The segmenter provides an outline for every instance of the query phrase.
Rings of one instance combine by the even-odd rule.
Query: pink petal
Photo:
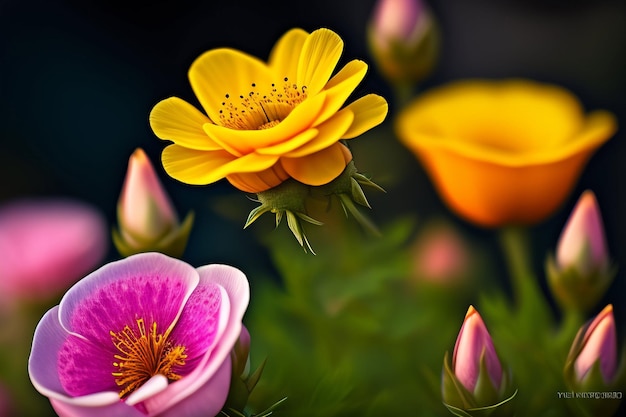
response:
[[[108,233],[103,216],[93,208],[80,202],[68,200],[42,200],[19,200],[0,208],[0,277],[0,293],[8,298],[15,296],[27,298],[37,298],[48,297],[65,289],[83,275],[88,272],[104,258],[108,244]]]
[[[224,405],[229,391],[231,375],[231,361],[226,359],[214,374],[205,384],[178,403],[163,412],[158,414],[158,417],[186,417],[209,416],[217,416]],[[179,383],[179,381],[171,385]]]
[[[51,399],[51,403],[55,411],[61,417],[145,417],[147,416],[135,408],[127,405],[123,402],[118,400],[116,403],[102,407],[97,407],[81,406],[54,399]]]
[[[189,265],[181,261],[159,253],[142,253],[106,265],[86,277],[70,289],[61,300],[59,317],[62,325],[70,332],[79,334],[89,340],[107,348],[112,346],[110,331],[119,332],[126,326],[135,326],[137,318],[144,318],[147,327],[156,321],[158,333],[164,332],[175,323],[183,307],[199,280],[197,272]]]
[[[101,392],[94,395],[72,399],[63,387],[57,369],[58,353],[70,335],[61,327],[58,318],[58,307],[54,307],[45,314],[36,328],[28,364],[29,376],[35,388],[42,394],[53,399],[64,401],[73,401],[79,404],[87,403],[97,405],[105,405],[119,401],[119,395],[117,391]]]
[[[230,354],[235,343],[238,339],[242,328],[242,319],[249,301],[249,285],[245,275],[236,268],[224,265],[208,265],[197,269],[202,284],[215,283],[223,287],[228,297],[230,309],[230,313],[224,327],[223,333],[212,350],[207,352],[199,362],[196,368],[182,379],[173,383],[163,392],[146,401],[144,404],[151,413],[157,414],[180,402],[202,388],[208,381],[212,379],[224,364],[227,361],[230,369]]]
[[[210,351],[224,332],[230,312],[230,304],[227,292],[220,286],[202,279],[200,283],[196,288],[185,305],[180,317],[170,336],[170,340],[176,345],[185,346],[186,361],[185,369],[179,373],[184,376],[193,369],[206,353]]]

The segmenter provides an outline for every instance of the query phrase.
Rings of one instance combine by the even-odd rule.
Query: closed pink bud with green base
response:
[[[579,330],[569,352],[564,369],[565,380],[569,389],[579,392],[621,392],[626,384],[626,373],[623,366],[618,368],[618,355],[617,332],[613,310],[613,306],[609,304],[597,315]],[[583,399],[575,402],[575,406],[586,411],[586,415],[612,415],[619,405],[619,398],[604,398],[601,402],[596,399]]]
[[[509,401],[515,396],[515,392],[511,392],[511,381],[509,373],[505,371],[496,352],[494,344],[483,320],[475,308],[471,305],[467,312],[462,326],[458,334],[451,363],[446,353],[442,378],[442,395],[444,404],[454,415],[481,415],[488,408],[492,416],[504,416],[513,415],[513,409]]]
[[[558,241],[555,258],[549,257],[546,266],[549,284],[553,294],[561,306],[565,308],[586,312],[594,308],[612,282],[615,272],[611,266],[600,209],[594,193],[588,189],[582,194],[572,212],[564,228]]]
[[[179,223],[177,214],[150,161],[142,149],[137,149],[130,157],[126,176],[118,204],[118,213],[119,231],[115,230],[113,234],[113,240],[119,252],[124,256],[142,252],[157,251],[176,257],[180,257],[184,251],[193,220],[193,216],[191,212],[182,224]]]
[[[581,196],[567,222],[558,242],[556,256],[557,266],[561,269],[572,267],[577,269],[584,274],[588,274],[598,269],[605,269],[608,265],[609,259],[603,223],[599,206],[593,191],[587,190]]]
[[[368,38],[371,51],[383,75],[393,83],[410,83],[420,81],[431,72],[437,57],[438,49],[438,39],[436,23],[432,15],[422,0],[379,0],[376,4],[368,30]]]

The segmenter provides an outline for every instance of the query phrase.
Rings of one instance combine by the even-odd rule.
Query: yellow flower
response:
[[[594,111],[586,116],[577,98],[560,87],[525,80],[483,81],[458,81],[424,94],[406,107],[397,118],[396,130],[402,142],[418,156],[443,199],[454,212],[470,221],[483,226],[500,226],[510,224],[531,224],[539,222],[556,210],[573,188],[584,166],[594,151],[615,133],[617,126],[615,117],[607,111]]]
[[[319,29],[310,34],[300,29],[294,29],[287,32],[274,46],[267,63],[237,50],[226,48],[213,49],[196,58],[189,71],[190,83],[206,115],[178,97],[172,97],[159,102],[150,113],[150,125],[158,138],[174,141],[163,151],[162,160],[165,171],[175,179],[188,184],[209,184],[225,178],[237,188],[245,192],[256,193],[275,187],[290,177],[305,184],[315,186],[327,184],[341,173],[352,158],[350,151],[339,140],[354,138],[382,122],[387,114],[387,103],[381,96],[369,94],[340,109],[365,75],[368,66],[360,60],[353,60],[331,77],[343,50],[343,40],[329,29]]]

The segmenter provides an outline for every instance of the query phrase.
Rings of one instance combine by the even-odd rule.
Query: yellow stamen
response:
[[[120,399],[131,393],[142,385],[153,376],[159,374],[163,375],[171,381],[179,380],[181,376],[175,372],[174,367],[184,365],[187,357],[184,346],[178,345],[174,346],[168,338],[168,334],[158,334],[156,322],[152,323],[148,334],[143,319],[136,319],[138,334],[127,325],[119,332],[110,331],[113,343],[120,353],[113,356],[117,361],[112,364],[119,370],[112,373],[118,386],[121,387]]]
[[[285,119],[293,109],[307,97],[306,86],[299,87],[297,84],[289,83],[289,79],[285,76],[282,91],[278,89],[274,83],[259,90],[256,83],[251,83],[251,90],[245,95],[239,95],[238,99],[226,93],[220,112],[220,121],[223,126],[234,129],[245,130],[267,129],[275,126]]]

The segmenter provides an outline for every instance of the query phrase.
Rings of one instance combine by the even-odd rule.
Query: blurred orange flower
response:
[[[595,111],[586,115],[578,99],[562,87],[517,79],[500,81],[471,80],[455,82],[425,93],[407,106],[397,118],[396,128],[399,139],[420,158],[445,203],[461,217],[481,226],[500,226],[510,224],[532,224],[541,221],[555,211],[571,191],[586,163],[594,151],[614,134],[617,128],[616,118],[608,111]]]

